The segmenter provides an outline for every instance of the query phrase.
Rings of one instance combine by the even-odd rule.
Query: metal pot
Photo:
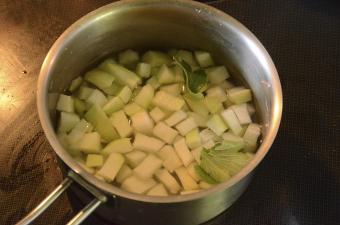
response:
[[[61,35],[50,50],[42,66],[38,83],[38,93],[37,97],[39,117],[46,136],[54,150],[63,162],[69,167],[70,171],[62,184],[19,224],[27,224],[43,211],[48,205],[74,181],[81,184],[94,195],[94,200],[68,224],[78,224],[95,209],[100,206],[97,212],[105,218],[122,224],[183,225],[199,224],[212,218],[228,208],[244,191],[249,183],[255,168],[265,156],[273,142],[279,127],[282,110],[282,95],[280,81],[275,67],[270,57],[265,49],[252,33],[236,20],[224,13],[207,5],[193,1],[181,0],[140,0],[116,2],[100,8],[88,14],[76,22]],[[54,131],[56,123],[56,115],[55,108],[57,95],[63,92],[70,83],[72,79],[81,74],[110,53],[116,52],[127,48],[138,49],[178,48],[193,49],[202,49],[211,52],[218,63],[226,65],[232,74],[248,85],[252,90],[255,98],[258,115],[263,126],[262,142],[254,158],[243,170],[227,181],[207,190],[188,195],[181,195],[165,197],[155,197],[130,193],[99,180],[80,167],[60,144]]]

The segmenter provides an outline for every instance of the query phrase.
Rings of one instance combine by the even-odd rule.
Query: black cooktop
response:
[[[340,39],[340,1],[322,0],[241,0],[227,0],[225,1],[205,1],[209,4],[222,10],[237,19],[252,31],[267,49],[277,67],[282,84],[284,100],[282,122],[276,141],[268,154],[258,168],[255,176],[248,189],[232,207],[205,225],[340,225],[340,180],[339,113]],[[29,0],[1,0],[0,5],[0,211],[0,224],[14,224],[30,210],[60,182],[62,178],[53,153],[44,136],[37,116],[35,100],[35,89],[40,66],[49,48],[59,35],[71,24],[86,13],[112,1],[104,0],[51,0],[47,1]],[[39,219],[35,224],[64,224],[80,206],[78,201],[72,195],[64,196]],[[95,216],[92,216],[83,224],[110,224]]]

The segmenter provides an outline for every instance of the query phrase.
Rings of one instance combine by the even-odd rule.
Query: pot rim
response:
[[[282,91],[278,73],[272,60],[265,48],[255,36],[248,29],[235,19],[221,11],[208,5],[194,1],[186,0],[137,0],[126,0],[112,3],[99,8],[89,13],[78,20],[65,30],[53,45],[49,51],[42,65],[38,80],[37,93],[37,104],[40,121],[45,134],[48,140],[58,157],[62,159],[64,163],[88,182],[88,183],[110,195],[122,197],[143,202],[160,203],[172,203],[196,200],[215,193],[220,192],[232,186],[250,174],[262,160],[269,150],[277,134],[281,119],[282,113]],[[49,83],[49,75],[54,62],[60,56],[64,44],[71,40],[75,32],[82,27],[88,26],[97,16],[104,16],[110,13],[112,9],[129,6],[129,8],[153,5],[153,4],[166,5],[176,5],[176,7],[183,7],[188,8],[194,11],[204,11],[225,21],[235,29],[239,30],[259,56],[263,61],[267,62],[267,70],[270,71],[273,81],[273,101],[271,117],[272,117],[272,122],[268,129],[268,133],[260,145],[254,157],[251,162],[229,180],[207,189],[192,194],[184,195],[173,195],[165,197],[150,196],[131,193],[123,190],[115,186],[99,180],[84,170],[64,149],[59,142],[53,128],[49,115],[47,104],[47,99]]]

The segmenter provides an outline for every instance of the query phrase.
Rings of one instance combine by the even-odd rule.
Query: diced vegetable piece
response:
[[[117,82],[121,84],[122,85],[127,85],[132,89],[134,89],[140,82],[141,84],[141,80],[139,76],[133,72],[117,64],[110,63],[106,63],[101,69],[111,74],[116,78]]]
[[[212,114],[217,113],[221,111],[222,111],[223,107],[222,103],[221,103],[217,97],[206,96],[204,99],[204,102],[208,109]]]
[[[220,137],[216,135],[213,131],[207,128],[207,129],[202,130],[200,133],[201,139],[203,143],[208,142],[206,141],[212,140],[214,142],[220,141]]]
[[[153,153],[158,151],[159,150],[164,146],[164,142],[156,138],[150,137],[146,135],[140,133],[136,133],[133,145],[135,149],[141,150],[147,152]]]
[[[94,168],[90,168],[86,166],[85,162],[82,157],[76,157],[74,158],[81,167],[86,171],[91,174],[94,174],[95,170]]]
[[[113,152],[120,153],[124,153],[131,152],[133,149],[130,138],[120,138],[122,139],[118,139],[114,140],[105,146],[102,151],[102,154],[107,155],[111,154]]]
[[[107,64],[117,64],[116,60],[113,58],[109,58],[105,60],[98,66],[98,69],[100,69],[104,71],[108,70],[107,69]]]
[[[164,184],[158,184],[155,186],[147,192],[147,195],[154,196],[168,196],[168,194],[164,186],[162,185]]]
[[[148,85],[144,85],[140,92],[138,94],[135,98],[135,103],[136,103],[145,109],[147,109],[152,101],[152,100],[154,97],[154,89],[151,85],[147,84]]]
[[[74,102],[73,97],[61,94],[60,93],[56,108],[59,111],[71,113],[75,112],[74,111]]]
[[[138,194],[142,194],[146,192],[151,189],[151,188],[157,184],[155,180],[151,178],[147,179],[142,179],[137,177],[137,176],[131,175],[133,176],[130,176],[124,180],[121,186],[121,188],[127,191]]]
[[[146,78],[150,77],[151,71],[151,66],[150,64],[141,62],[142,63],[138,63],[136,69],[136,73],[140,76],[144,78]]]
[[[100,89],[107,88],[111,86],[115,78],[110,74],[106,72],[96,69],[95,69],[88,72],[84,75],[84,79],[88,82],[94,85],[98,88]]]
[[[156,125],[153,129],[153,135],[159,138],[169,144],[171,144],[174,140],[178,133],[176,130],[168,126],[163,122],[160,122],[156,124]]]
[[[181,139],[175,142],[174,145],[175,150],[177,154],[183,163],[186,167],[192,162],[194,161],[193,155],[192,155],[185,142],[185,140],[186,139],[182,138]]]
[[[253,116],[251,115],[255,114],[256,111],[254,105],[253,105],[249,103],[247,103],[247,109],[250,115]]]
[[[57,136],[58,139],[63,148],[67,149],[68,148],[68,144],[67,135],[66,133],[58,133]]]
[[[91,168],[94,167],[101,167],[103,164],[104,160],[102,155],[98,154],[88,154],[86,160],[86,166]]]
[[[194,52],[195,56],[195,57],[197,61],[201,67],[206,67],[213,66],[214,64],[214,62],[212,58],[210,53],[209,52],[201,51],[196,51]]]
[[[221,114],[221,115],[223,119],[231,130],[235,135],[240,135],[242,131],[242,128],[233,110],[231,109],[225,109]]]
[[[178,192],[181,188],[177,181],[176,180],[168,171],[164,169],[161,169],[155,172],[155,174],[156,178],[165,186],[170,193],[174,194],[178,193]]]
[[[112,115],[110,118],[110,120],[117,131],[120,137],[125,138],[123,137],[128,137],[132,135],[133,129],[130,124],[123,110],[121,110],[112,114]]]
[[[188,133],[187,134],[185,138],[187,146],[191,149],[194,149],[200,146],[201,146],[201,139],[198,129],[194,129],[192,130]]]
[[[194,112],[199,114],[205,117],[209,114],[209,112],[203,101],[200,99],[196,99],[190,96],[186,95],[185,94],[184,98],[186,102],[189,106]]]
[[[244,143],[244,142],[243,138],[236,135],[231,132],[227,132],[222,135],[223,140],[230,142],[237,143]]]
[[[217,98],[220,102],[223,102],[227,100],[227,95],[225,91],[219,86],[215,86],[210,88],[205,92],[207,92],[207,96],[209,97],[213,97]]]
[[[156,76],[152,76],[147,80],[147,84],[152,86],[155,90],[159,88],[161,85],[158,81],[158,80]]]
[[[175,57],[181,61],[182,60],[183,60],[189,64],[193,69],[197,67],[198,66],[193,56],[192,52],[185,50],[178,50],[175,56]]]
[[[145,111],[140,111],[131,116],[132,126],[137,132],[140,132],[146,134],[152,134],[153,126],[154,128],[154,123],[152,119],[150,118],[149,114]]]
[[[149,113],[151,117],[154,121],[154,122],[158,122],[164,118],[165,117],[165,113],[158,107],[154,107],[150,112],[151,113]]]
[[[119,64],[121,64],[125,66],[127,66],[135,64],[139,61],[139,56],[138,52],[134,51],[130,49],[128,49],[118,54],[118,60]]]
[[[125,154],[126,160],[128,165],[132,167],[133,168],[134,168],[140,164],[147,155],[145,155],[147,154],[141,151],[135,150]]]
[[[119,84],[115,82],[114,81],[111,85],[111,86],[103,88],[102,87],[102,91],[108,95],[117,95],[118,93],[122,88],[123,87]]]
[[[215,164],[217,163],[210,158],[212,157],[208,157],[208,153],[207,153],[204,151],[202,151],[201,157],[201,161],[200,165],[203,170],[215,180],[219,182],[222,182],[227,180],[230,179],[231,176],[228,171],[224,168],[222,168]]]
[[[244,104],[235,105],[230,108],[233,110],[237,117],[241,125],[242,124],[248,124],[252,122],[247,108],[247,104],[246,103],[242,103]]]
[[[198,166],[196,162],[191,163],[187,168],[187,171],[192,178],[197,182],[201,180],[201,179],[197,173],[195,167]]]
[[[118,182],[117,183],[121,184],[125,179],[131,175],[132,175],[132,169],[130,167],[125,164],[123,164],[123,165],[120,169],[117,175],[116,174],[116,179],[114,179]]]
[[[179,96],[182,90],[183,86],[183,84],[181,83],[176,83],[174,84],[166,85],[161,87],[160,90],[164,91],[175,96]]]
[[[98,105],[94,104],[84,116],[85,119],[92,124],[96,131],[98,131],[102,138],[106,140],[106,141],[110,141],[114,139],[118,138],[118,135],[114,128],[109,119],[104,112]]]
[[[226,80],[223,81],[223,82],[218,85],[223,88],[225,90],[233,88],[234,86],[232,83]]]
[[[89,123],[86,120],[82,119],[75,125],[71,131],[67,136],[67,143],[72,144],[73,144],[79,141],[79,139],[83,137],[83,135],[87,132],[91,132],[93,128],[93,126]]]
[[[146,158],[144,158],[142,162],[135,168],[134,168],[133,172],[139,177],[144,178],[142,179],[151,178],[155,172],[156,171],[161,168],[162,164],[162,160],[157,157],[153,154],[149,154]]]
[[[73,80],[72,80],[71,84],[69,88],[69,91],[73,93],[74,92],[79,88],[83,81],[83,78],[80,76],[78,77]]]
[[[85,133],[81,139],[80,137],[80,140],[74,144],[73,144],[69,147],[78,151],[81,151],[85,153],[99,153],[101,148],[101,144],[100,142],[101,138],[98,132],[94,132],[90,133]]]
[[[182,191],[181,190],[180,195],[184,195],[193,194],[198,192],[202,190],[198,189],[197,189],[195,190]]]
[[[184,136],[189,132],[194,129],[198,127],[193,118],[190,117],[186,119],[175,126],[176,128],[180,133],[180,134]]]
[[[112,182],[116,176],[120,169],[123,165],[125,161],[124,157],[122,154],[118,153],[111,153],[107,159],[106,160],[104,164],[101,168],[97,173],[97,174],[101,176],[106,180],[110,182]]]
[[[207,127],[209,127],[215,134],[219,136],[225,131],[229,128],[228,127],[224,122],[221,117],[217,114],[214,114],[207,122]]]
[[[90,105],[95,104],[96,104],[101,107],[105,105],[107,102],[108,101],[106,97],[102,92],[97,89],[94,89],[90,95],[86,100],[86,102],[90,104]]]
[[[171,59],[169,56],[161,52],[157,51],[147,51],[142,57],[142,61],[147,63],[151,65],[153,67],[161,66],[164,64],[168,65],[169,64],[170,64],[172,60]]]
[[[79,116],[73,113],[63,112],[61,112],[60,115],[58,128],[58,132],[62,132],[61,133],[65,132],[69,132],[80,120]]]
[[[183,99],[172,95],[164,91],[159,90],[155,95],[153,99],[153,104],[161,108],[171,111],[177,111],[181,109],[185,103]]]
[[[251,123],[246,130],[245,134],[244,134],[243,138],[246,144],[245,150],[250,152],[254,152],[256,150],[258,137],[259,137],[261,133],[261,129],[259,125],[257,124]]]
[[[128,86],[124,86],[121,90],[117,96],[120,98],[121,98],[121,99],[125,104],[128,103],[132,95],[132,91],[131,90]]]
[[[198,184],[196,182],[190,175],[185,167],[180,167],[175,170],[175,172],[179,179],[185,191],[186,190],[195,190],[199,188]]]
[[[223,66],[216,66],[211,68],[205,69],[205,71],[208,77],[208,79],[211,83],[215,84],[219,84],[225,80],[230,77],[229,73],[225,67]]]
[[[172,70],[169,69],[166,65],[162,65],[159,70],[157,74],[158,82],[161,84],[166,84],[173,83],[175,78],[173,72],[172,74]]]
[[[182,110],[180,110],[173,113],[173,114],[164,121],[168,126],[173,126],[177,124],[186,118],[187,118],[187,114]]]
[[[103,107],[103,111],[108,115],[112,115],[112,113],[113,113],[120,110],[124,107],[124,103],[122,99],[118,97],[114,97],[106,103]]]
[[[199,147],[191,151],[192,154],[194,158],[197,163],[200,163],[201,150],[202,152],[203,148],[201,147]]]
[[[206,127],[206,123],[208,119],[208,117],[203,116],[200,114],[193,112],[188,112],[188,116],[192,117],[197,125],[202,128],[202,127]]]
[[[229,100],[235,104],[239,104],[244,103],[251,101],[252,98],[251,91],[252,90],[241,87],[237,87],[227,90],[227,92]]]
[[[205,149],[209,149],[215,146],[215,142],[213,140],[209,140],[203,144],[203,146]]]
[[[165,146],[157,152],[157,154],[163,161],[163,165],[168,171],[172,173],[176,168],[178,168],[183,165],[182,162],[176,153],[174,149],[171,145],[167,145]]]
[[[176,65],[172,67],[173,72],[175,77],[174,82],[179,82],[183,83],[185,81],[184,78],[183,70],[177,65]]]
[[[85,102],[77,98],[74,98],[74,105],[75,111],[78,115],[82,116],[86,110],[86,106]]]
[[[95,89],[91,88],[85,86],[81,86],[78,91],[77,95],[79,99],[84,100],[86,100],[91,94],[94,90]]]
[[[139,105],[133,102],[134,103],[131,103],[125,106],[124,108],[124,112],[129,116],[131,116],[140,111],[143,111],[143,108],[139,106]],[[150,114],[151,116],[151,111]]]
[[[213,186],[213,185],[208,183],[204,181],[200,181],[199,183],[199,187],[202,189],[207,189]]]

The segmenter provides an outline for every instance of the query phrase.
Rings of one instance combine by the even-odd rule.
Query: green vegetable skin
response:
[[[261,134],[261,126],[253,122],[251,116],[254,112],[254,108],[250,107],[252,98],[251,90],[241,86],[236,86],[227,80],[230,75],[226,67],[222,65],[216,65],[210,53],[200,50],[193,52],[185,50],[173,49],[166,53],[152,50],[143,53],[128,49],[119,53],[114,57],[106,59],[97,67],[76,78],[72,81],[68,90],[71,95],[61,94],[56,109],[60,113],[57,132],[61,144],[85,169],[96,177],[131,192],[143,194],[164,196],[176,194],[191,194],[228,180],[242,169],[252,159],[258,145],[258,139]]]

